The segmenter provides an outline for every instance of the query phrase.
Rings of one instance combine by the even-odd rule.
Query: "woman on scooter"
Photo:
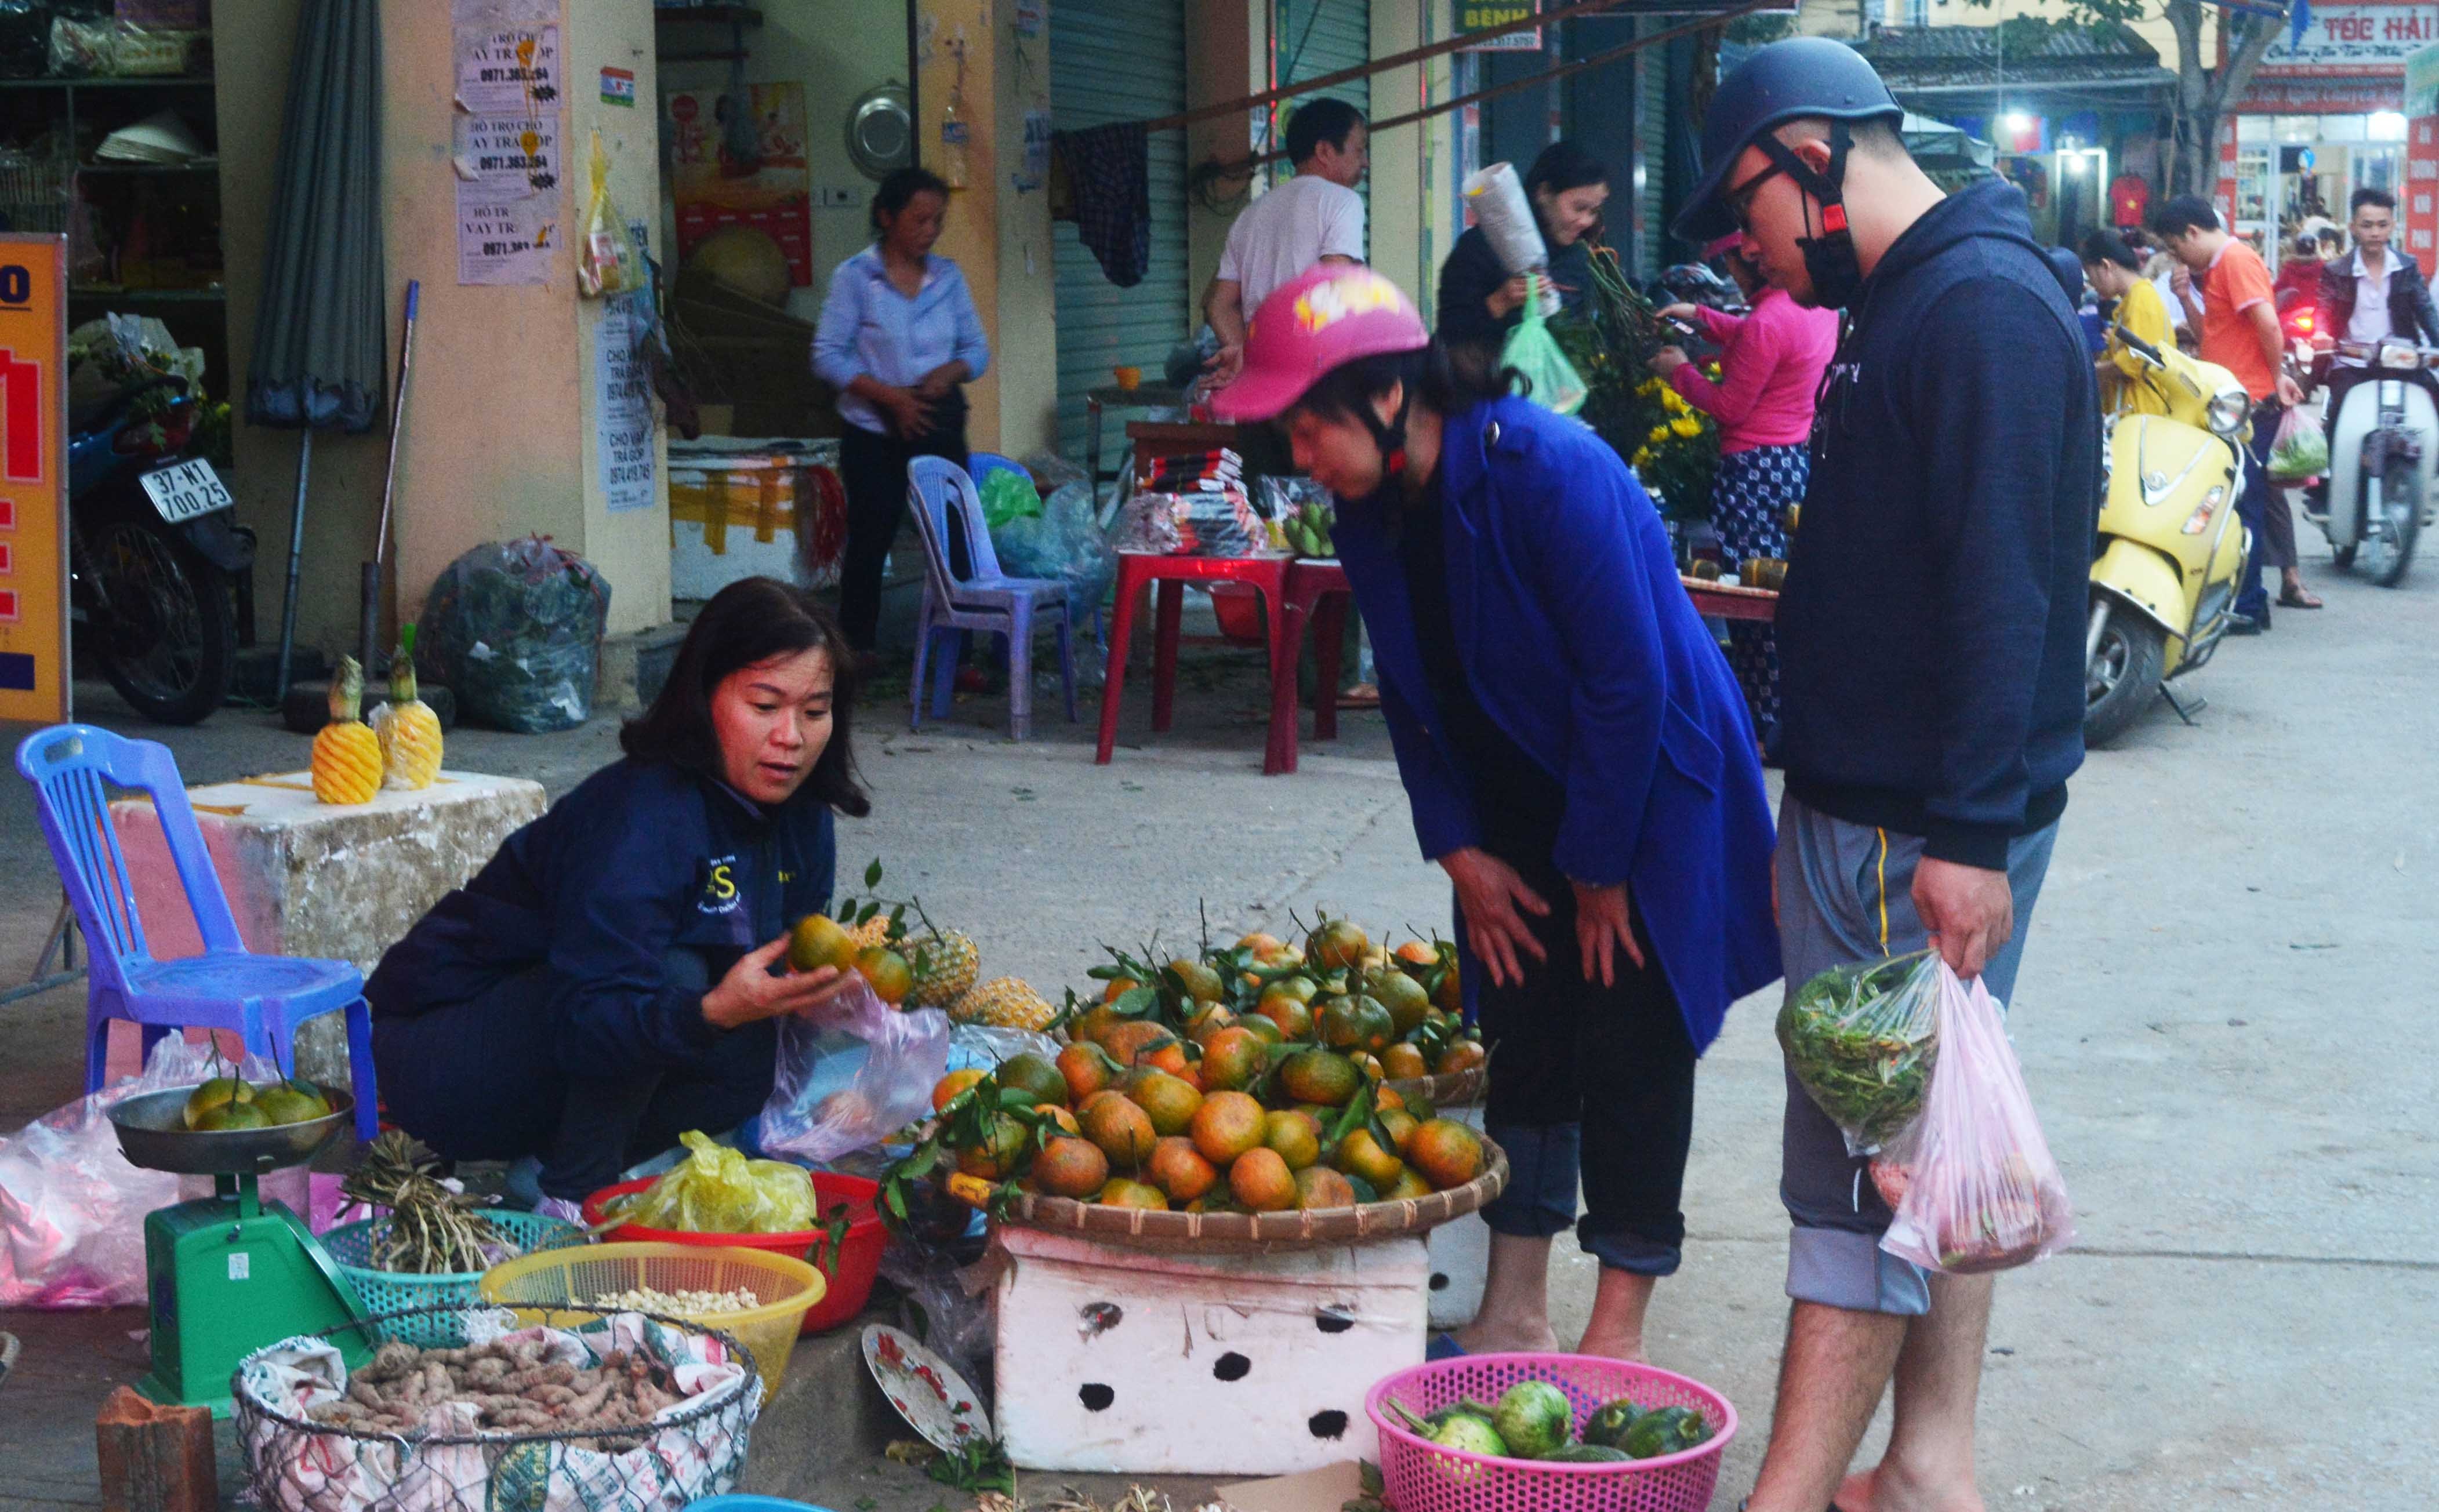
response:
[[[2159,350],[2174,345],[2174,333],[2166,306],[2153,284],[2143,276],[2143,260],[2118,235],[2106,230],[2093,230],[2079,247],[2085,276],[2103,301],[2110,303],[2105,350],[2097,365],[2105,406],[2110,410],[2157,415],[2167,414],[2167,403],[2147,380],[2152,370],[2149,363],[2120,337],[2121,330]]]
[[[1373,640],[1382,704],[1421,848],[1452,881],[1468,984],[1496,1063],[1485,1126],[1512,1162],[1509,1187],[1483,1215],[1495,1235],[1484,1307],[1462,1349],[1553,1349],[1546,1271],[1552,1236],[1571,1226],[1602,1271],[1581,1353],[1639,1359],[1655,1280],[1678,1270],[1685,1229],[1681,1196],[1692,1121],[1695,1062],[1734,1000],[1779,975],[1770,900],[1772,827],[1743,697],[1682,589],[1660,518],[1617,454],[1587,428],[1518,396],[1472,387],[1393,282],[1360,266],[1317,268],[1272,294],[1252,322],[1241,377],[1214,399],[1224,418],[1278,421],[1299,469],[1338,495],[1338,552]]]

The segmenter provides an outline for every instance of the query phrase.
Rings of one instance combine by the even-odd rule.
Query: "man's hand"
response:
[[[1646,958],[1631,931],[1629,893],[1624,882],[1599,887],[1571,881],[1576,900],[1576,932],[1582,954],[1582,975],[1587,982],[1596,981],[1603,987],[1614,986],[1616,956],[1621,952],[1638,970],[1646,969]]]
[[[1477,847],[1465,847],[1439,858],[1439,863],[1451,880],[1470,945],[1498,986],[1522,985],[1523,974],[1521,956],[1529,955],[1536,963],[1546,961],[1546,952],[1522,915],[1547,916],[1551,906],[1529,887],[1511,866]]]
[[[1959,978],[1968,981],[1980,975],[1989,960],[2012,937],[2012,892],[2005,873],[1926,857],[1917,865],[1911,895],[1932,945]]]
[[[2190,299],[2193,292],[2192,274],[2189,266],[2178,259],[2170,269],[2170,283],[2172,291],[2181,299]]]
[[[1647,360],[1647,366],[1652,373],[1665,381],[1669,379],[1676,369],[1687,364],[1691,360],[1682,348],[1672,345],[1661,347]]]
[[[914,387],[914,394],[924,401],[934,401],[945,397],[955,388],[960,380],[957,369],[963,365],[954,361],[938,366],[924,375]]]
[[[1485,297],[1486,308],[1493,318],[1502,320],[1523,304],[1530,293],[1530,280],[1526,276],[1518,274]]]
[[[2277,378],[2277,397],[2281,404],[2290,408],[2303,404],[2305,398],[2304,391],[2291,375],[2282,371]]]
[[[1207,376],[1206,390],[1216,390],[1226,386],[1235,381],[1241,371],[1244,352],[1241,344],[1222,345],[1202,365]]]
[[[799,1012],[827,1001],[846,988],[851,977],[827,966],[811,972],[793,972],[774,976],[770,969],[780,961],[790,946],[790,937],[786,934],[742,956],[702,1001],[701,1009],[706,1022],[719,1029],[733,1029],[748,1023]]]

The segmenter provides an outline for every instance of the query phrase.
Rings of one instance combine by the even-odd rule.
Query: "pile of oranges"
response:
[[[1120,953],[1100,1002],[1069,1004],[1066,1044],[1055,1058],[1020,1053],[989,1072],[954,1071],[935,1088],[934,1151],[913,1157],[927,1168],[953,1162],[952,1190],[979,1202],[1010,1183],[1039,1194],[1142,1209],[1262,1213],[1410,1199],[1465,1184],[1482,1175],[1486,1152],[1477,1133],[1385,1084],[1386,1080],[1479,1065],[1483,1050],[1437,998],[1455,1003],[1453,951],[1419,942],[1394,955],[1374,951],[1360,929],[1325,919],[1298,951],[1263,934],[1151,969]]]

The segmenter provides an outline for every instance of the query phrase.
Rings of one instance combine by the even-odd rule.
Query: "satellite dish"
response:
[[[908,91],[903,85],[889,83],[868,90],[855,100],[848,114],[846,132],[848,155],[860,171],[876,181],[885,177],[890,171],[913,164],[914,133]]]

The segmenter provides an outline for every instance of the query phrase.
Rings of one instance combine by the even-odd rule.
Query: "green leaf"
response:
[[[902,1222],[908,1218],[908,1213],[901,1184],[892,1183],[885,1189],[884,1201],[890,1212]]]
[[[1128,1018],[1142,1018],[1155,1011],[1159,1005],[1160,994],[1156,988],[1148,987],[1136,987],[1121,994],[1112,1005],[1115,1013]]]
[[[879,914],[880,904],[876,901],[868,901],[863,905],[856,922],[859,927],[869,922]]]
[[[878,887],[883,875],[881,863],[876,857],[867,866],[863,874],[863,885],[869,889]]]

